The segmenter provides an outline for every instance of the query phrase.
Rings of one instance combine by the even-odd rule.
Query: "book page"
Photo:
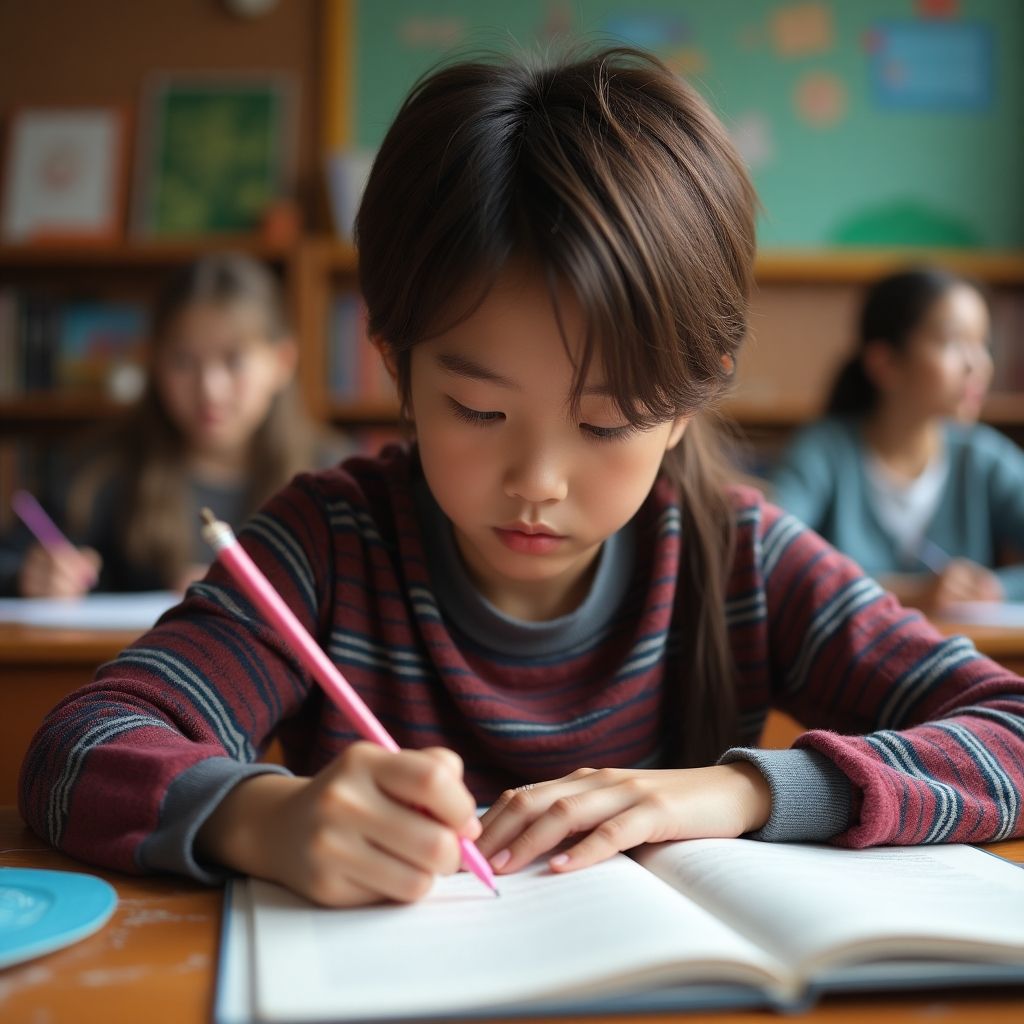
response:
[[[153,591],[121,594],[115,593],[98,593],[70,599],[52,598],[0,598],[0,621],[48,628],[102,630],[144,630],[152,626],[160,615],[181,600],[181,595],[170,591]]]
[[[469,1009],[489,1008],[573,995],[599,996],[672,978],[767,984],[777,964],[757,948],[624,856],[576,873],[554,875],[540,864],[498,880],[501,894],[497,899],[467,873],[440,880],[422,903],[327,911],[267,882],[252,881],[256,1003],[261,1020],[308,1020],[443,1015]]]
[[[847,850],[811,844],[776,844],[737,840],[697,840],[646,848],[636,859],[674,886],[684,890],[764,947],[805,973],[819,964],[875,956],[950,956],[1024,964],[1024,869],[967,846],[928,846]]]

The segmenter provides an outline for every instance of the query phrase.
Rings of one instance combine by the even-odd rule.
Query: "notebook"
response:
[[[649,846],[576,873],[555,875],[541,863],[498,880],[502,896],[497,900],[470,874],[440,880],[422,903],[338,910],[320,908],[276,885],[251,879],[231,883],[224,919],[215,1019],[221,1024],[249,1021],[355,1021],[605,1012],[763,1006],[796,1009],[810,1004],[823,992],[979,985],[1024,985],[1024,869],[973,847],[953,846],[843,850],[819,845],[709,839]]]

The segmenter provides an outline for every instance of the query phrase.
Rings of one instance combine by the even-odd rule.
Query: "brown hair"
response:
[[[442,68],[420,80],[402,106],[379,151],[357,217],[360,278],[371,330],[395,360],[400,392],[408,402],[410,348],[472,312],[510,260],[525,260],[545,276],[557,312],[557,285],[568,284],[584,309],[587,330],[571,397],[578,404],[590,362],[599,358],[623,415],[634,425],[647,425],[706,409],[728,386],[745,327],[755,245],[753,188],[723,128],[701,97],[651,55],[624,47],[567,55],[553,65],[535,66],[525,58],[465,62]],[[686,552],[678,588],[687,658],[666,732],[681,764],[707,764],[736,739],[734,669],[725,620],[725,586],[732,557],[733,519],[723,487],[723,464],[714,454],[713,430],[696,415],[678,447],[666,457],[664,469],[679,487]]]
[[[278,344],[291,334],[277,279],[265,265],[244,254],[227,252],[209,255],[181,269],[168,280],[154,305],[146,387],[138,403],[118,427],[108,455],[89,464],[75,481],[68,509],[81,520],[89,514],[97,490],[114,475],[126,484],[120,509],[124,554],[133,565],[151,568],[171,587],[191,561],[193,531],[188,504],[187,444],[162,404],[153,369],[157,353],[171,335],[179,315],[187,307],[198,302],[227,306],[242,304],[254,306],[264,318],[267,341]],[[250,512],[311,461],[314,432],[302,410],[294,380],[274,398],[267,416],[250,443],[246,506]]]

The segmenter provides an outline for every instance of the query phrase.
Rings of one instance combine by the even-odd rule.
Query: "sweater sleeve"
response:
[[[906,609],[812,531],[771,506],[764,506],[760,529],[760,552],[775,703],[811,729],[796,739],[794,748],[817,753],[849,779],[852,796],[848,826],[831,840],[842,846],[993,841],[1024,835],[1024,680],[978,653],[966,637],[945,638],[917,613]]]
[[[989,473],[990,490],[991,526],[997,552],[1018,559],[1015,563],[1002,566],[996,570],[1007,600],[1024,602],[1024,452],[1010,440],[994,431],[989,434],[994,451]]]
[[[833,500],[835,466],[826,441],[824,424],[817,424],[800,431],[784,452],[775,469],[770,483],[774,502],[814,530],[822,531],[830,504]]]
[[[45,719],[27,751],[19,783],[21,813],[35,832],[69,855],[107,867],[134,872],[172,868],[205,878],[204,870],[189,863],[191,839],[204,818],[233,784],[255,771],[276,769],[255,763],[278,724],[300,712],[312,686],[310,678],[218,564],[191,590],[185,600],[163,617],[155,627],[100,670],[93,683],[66,697]],[[330,525],[311,478],[299,478],[252,518],[238,538],[312,635],[322,635],[330,607]]]

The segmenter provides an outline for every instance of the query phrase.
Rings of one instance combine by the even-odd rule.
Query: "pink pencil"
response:
[[[240,545],[229,525],[216,519],[210,509],[202,509],[202,534],[226,569],[266,618],[289,643],[302,662],[336,705],[345,713],[362,736],[390,751],[397,752],[400,748],[347,680],[305,629],[288,606]],[[460,837],[463,866],[474,874],[498,896],[495,879],[488,863],[472,841]]]
[[[55,558],[71,558],[79,562],[82,570],[82,576],[90,587],[96,583],[96,572],[93,566],[63,534],[33,495],[22,489],[14,493],[11,499],[11,505],[14,511],[45,549]]]

